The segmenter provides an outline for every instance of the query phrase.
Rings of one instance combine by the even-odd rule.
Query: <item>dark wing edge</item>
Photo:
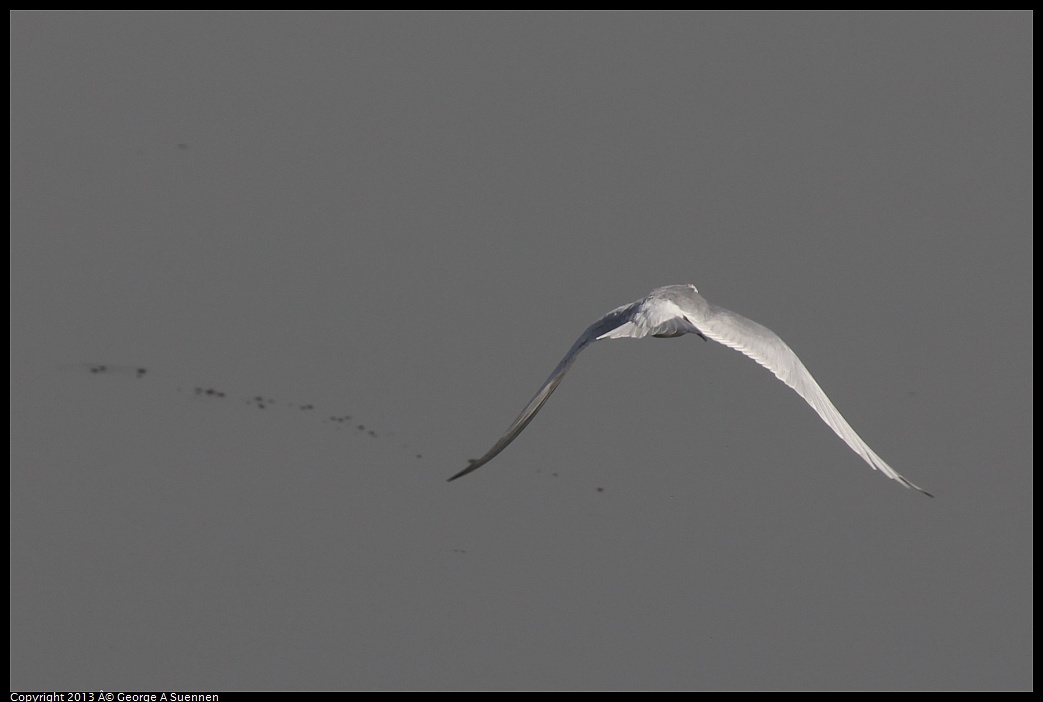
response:
[[[627,323],[631,313],[638,303],[633,303],[612,311],[588,327],[562,359],[540,389],[491,449],[480,458],[471,460],[468,466],[448,479],[451,482],[476,470],[490,461],[506,448],[528,425],[560,383],[581,351],[613,330]]]

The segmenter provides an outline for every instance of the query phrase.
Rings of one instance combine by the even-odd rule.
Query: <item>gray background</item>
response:
[[[1032,16],[1028,14],[111,14],[15,13],[11,18],[11,680],[12,688],[594,689],[753,688],[1032,688]],[[660,285],[684,282],[783,335],[867,442],[901,472],[938,496],[932,501],[872,472],[787,388],[736,352],[693,338],[597,344],[586,352],[542,414],[496,462],[452,485],[444,480],[492,444],[587,323]],[[86,372],[90,362],[146,366],[148,374]],[[220,389],[226,397],[196,396],[195,386]]]

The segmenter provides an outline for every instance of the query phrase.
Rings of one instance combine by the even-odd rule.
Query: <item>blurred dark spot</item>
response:
[[[141,366],[81,363],[70,366],[62,366],[62,370],[73,369],[79,372],[87,371],[92,374],[120,375],[127,376],[132,375],[137,378],[143,378],[150,370]],[[182,386],[174,388],[177,393],[190,392],[198,397],[219,398],[226,398],[229,394],[212,386],[195,386],[188,390]],[[274,409],[278,404],[277,399],[260,395],[253,395],[239,401],[254,406],[259,409]],[[382,438],[386,441],[396,440],[397,436],[392,430],[379,433],[363,424],[359,423],[354,425],[356,431],[374,438]],[[322,421],[340,424],[351,427],[352,415],[329,415]],[[312,403],[298,404],[291,402],[282,402],[283,407],[297,408],[304,411],[312,411],[317,408]],[[407,451],[412,450],[408,443],[402,442],[401,448]],[[415,459],[422,459],[422,453],[415,453]],[[177,148],[188,148],[187,145],[178,144]]]

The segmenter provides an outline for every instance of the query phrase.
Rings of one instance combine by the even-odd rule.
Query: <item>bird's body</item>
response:
[[[741,352],[766,368],[805,399],[829,427],[872,467],[907,487],[930,495],[895,471],[864,442],[841,415],[793,351],[771,330],[742,316],[706,301],[691,284],[660,287],[642,299],[615,309],[594,323],[581,335],[538,392],[495,445],[483,457],[471,461],[467,467],[449,479],[454,480],[479,468],[500,453],[525,428],[556,388],[580,352],[593,342],[604,339],[657,337],[668,338],[690,333],[718,342]]]

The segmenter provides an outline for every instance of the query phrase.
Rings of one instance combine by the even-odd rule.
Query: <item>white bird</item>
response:
[[[587,328],[560,362],[537,393],[494,446],[481,458],[471,460],[467,467],[451,477],[451,481],[470,473],[490,461],[510,444],[530,422],[559,384],[581,351],[593,342],[604,339],[657,337],[668,338],[690,333],[713,340],[739,351],[766,368],[805,399],[827,425],[856,453],[872,467],[905,486],[934,497],[895,471],[864,442],[838,411],[793,351],[774,332],[751,320],[706,301],[693,284],[659,287],[642,299],[613,310]]]

